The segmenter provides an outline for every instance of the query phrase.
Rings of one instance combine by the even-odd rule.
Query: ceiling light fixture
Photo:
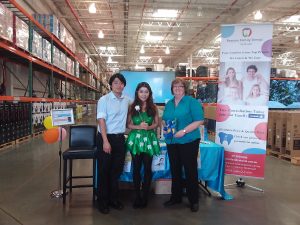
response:
[[[220,34],[216,36],[215,39],[214,43],[216,44],[220,44],[221,40],[221,34]]]
[[[165,54],[170,54],[170,50],[168,46],[167,46],[165,50]]]
[[[182,40],[182,32],[180,31],[179,30],[177,40],[180,40],[178,41]]]
[[[139,56],[139,59],[143,60],[147,60],[151,59],[151,56]]]
[[[154,36],[150,35],[152,36],[146,36],[145,39],[147,42],[159,42],[164,38],[161,36]]]
[[[283,22],[288,23],[299,23],[300,21],[300,15],[295,15],[291,16],[283,21]]]
[[[159,56],[158,63],[162,63],[162,58],[160,57]]]
[[[107,62],[108,63],[112,63],[112,59],[109,55]]]
[[[140,51],[141,54],[144,54],[145,52],[144,45],[142,45]]]
[[[104,34],[102,30],[100,30],[98,34],[98,38],[103,39],[104,38]]]
[[[91,3],[89,6],[88,11],[89,9],[89,13],[94,14],[95,14],[97,10],[96,9],[95,3]]]
[[[262,18],[262,14],[260,10],[256,11],[256,12],[254,16],[254,19],[257,20],[261,20]]]
[[[178,10],[168,9],[158,9],[157,11],[153,13],[153,17],[158,17],[162,18],[160,17],[167,18],[176,18],[178,15]]]
[[[198,8],[197,16],[200,17],[203,15],[202,7],[200,5]]]

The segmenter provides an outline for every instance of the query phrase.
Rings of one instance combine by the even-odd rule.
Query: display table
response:
[[[198,172],[199,180],[207,182],[208,187],[214,191],[218,192],[224,200],[230,200],[234,198],[225,192],[224,187],[224,147],[208,141],[200,144],[200,152],[198,162]],[[166,144],[163,142],[160,143],[161,149],[161,155],[153,157],[152,169],[153,171],[153,180],[162,179],[166,179],[171,178],[170,170],[170,166],[167,151]],[[127,153],[125,163],[124,170],[120,178],[121,181],[132,182],[132,177],[131,158],[130,153]]]

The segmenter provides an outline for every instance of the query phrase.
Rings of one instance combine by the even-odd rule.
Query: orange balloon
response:
[[[49,144],[54,143],[58,140],[59,135],[59,131],[58,128],[50,128],[52,129],[45,130],[43,134],[43,138],[45,142]]]

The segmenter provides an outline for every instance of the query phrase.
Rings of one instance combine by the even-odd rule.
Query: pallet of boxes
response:
[[[205,128],[206,127],[208,135],[208,138],[209,140],[214,142],[215,141],[216,123],[216,108],[218,108],[214,105],[206,105],[204,108]]]
[[[282,159],[290,161],[293,165],[300,165],[300,111],[269,111],[268,134],[267,144],[268,150],[268,154]]]

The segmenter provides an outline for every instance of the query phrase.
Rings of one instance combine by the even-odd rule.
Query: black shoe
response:
[[[148,203],[147,199],[143,198],[142,198],[140,206],[140,208],[146,208]]]
[[[172,206],[176,204],[179,204],[183,201],[181,200],[175,200],[171,198],[171,199],[165,202],[164,205],[166,207]]]
[[[133,204],[133,208],[136,209],[141,207],[142,203],[142,202],[141,198],[139,198],[137,197],[134,202]]]
[[[109,212],[109,208],[107,203],[103,201],[99,201],[98,204],[98,208],[99,212],[101,212],[103,214],[108,214]]]
[[[122,210],[124,207],[122,203],[118,201],[112,201],[108,204],[113,208],[118,210]]]
[[[199,204],[198,203],[194,203],[193,205],[192,203],[190,208],[192,212],[197,212],[199,209]]]

